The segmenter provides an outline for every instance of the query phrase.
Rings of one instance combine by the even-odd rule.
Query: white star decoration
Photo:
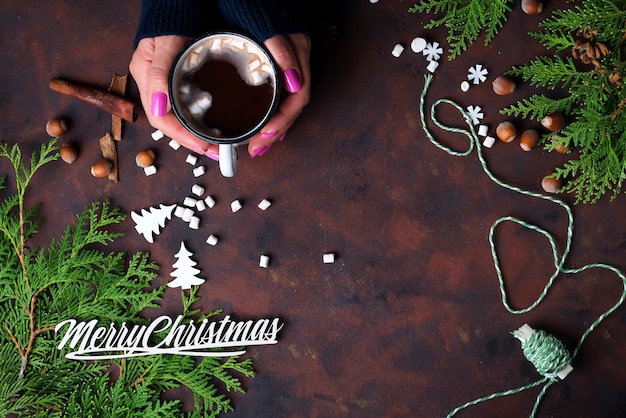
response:
[[[477,64],[471,68],[470,67],[468,77],[467,75],[468,80],[473,82],[473,84],[478,84],[485,81],[488,74],[488,70],[485,68],[483,68],[481,64]]]
[[[484,116],[481,107],[471,105],[467,107],[467,115],[471,120],[474,125],[480,124],[480,120],[482,120]]]
[[[439,59],[443,53],[443,49],[440,47],[438,42],[434,42],[432,43],[428,43],[422,52],[428,61],[435,61],[439,60]]]

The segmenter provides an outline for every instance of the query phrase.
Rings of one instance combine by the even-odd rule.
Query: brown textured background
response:
[[[509,332],[525,323],[554,334],[572,349],[588,325],[617,300],[623,288],[615,276],[602,270],[560,277],[544,303],[527,315],[509,315],[502,305],[487,238],[490,226],[499,216],[512,215],[536,223],[555,235],[562,251],[567,217],[561,207],[507,191],[492,183],[483,173],[475,153],[463,158],[450,156],[432,145],[424,135],[417,110],[427,61],[407,49],[415,35],[445,44],[445,32],[423,30],[427,17],[406,12],[413,2],[385,0],[375,4],[354,0],[320,11],[319,25],[337,24],[336,42],[316,44],[312,101],[285,139],[262,158],[243,157],[236,179],[222,178],[214,161],[202,160],[209,172],[201,179],[194,179],[184,151],[172,152],[165,139],[155,144],[143,113],[135,124],[125,124],[124,139],[119,145],[120,183],[91,177],[88,169],[99,156],[98,138],[110,129],[110,116],[86,104],[48,90],[51,77],[62,77],[106,88],[113,73],[127,73],[140,6],[138,1],[52,1],[42,2],[2,2],[0,18],[0,140],[20,143],[27,153],[49,139],[43,130],[47,120],[58,115],[70,119],[72,128],[62,140],[79,145],[80,157],[71,167],[62,162],[49,164],[38,174],[28,198],[30,204],[42,202],[41,243],[59,234],[81,209],[94,200],[109,199],[126,213],[162,203],[180,203],[197,182],[219,201],[214,209],[201,214],[201,230],[193,231],[176,218],[170,222],[151,246],[135,232],[130,218],[117,228],[128,234],[112,246],[129,252],[149,251],[162,270],[156,285],[168,280],[175,253],[184,239],[207,280],[200,290],[204,312],[220,308],[239,318],[280,316],[286,322],[278,345],[250,348],[258,376],[243,381],[248,394],[233,396],[236,417],[437,417],[474,398],[526,384],[540,378]],[[620,417],[626,415],[625,308],[620,308],[589,337],[574,362],[575,372],[547,392],[538,416],[573,417]],[[523,85],[513,96],[497,97],[491,92],[490,81],[500,73],[545,51],[526,35],[544,16],[524,16],[517,1],[502,32],[488,48],[478,43],[454,62],[442,59],[427,101],[445,97],[481,106],[492,129],[503,118],[497,111],[534,91]],[[626,195],[611,202],[574,206],[575,232],[568,268],[594,262],[610,263],[626,271]],[[551,252],[545,238],[506,224],[497,236],[514,307],[531,304],[551,272]],[[486,150],[489,166],[500,179],[540,193],[540,179],[567,157],[542,151],[522,152],[515,141]],[[528,416],[538,390],[484,403],[458,414],[466,417]],[[490,70],[489,80],[464,95],[458,87],[470,66],[480,62]],[[144,147],[156,150],[158,173],[148,178],[134,164],[134,155]],[[178,313],[177,290],[171,290],[161,312]],[[441,140],[459,149],[466,147],[465,139],[435,131]],[[401,58],[391,56],[392,47],[400,41],[408,46]],[[322,254],[332,251],[339,255],[335,264],[322,264]],[[245,206],[239,213],[230,213],[229,202],[240,198]],[[211,232],[221,237],[217,248],[203,243]],[[267,271],[258,267],[260,253],[272,257]],[[275,203],[263,213],[255,205],[265,197]],[[129,96],[137,101],[136,89],[131,81]],[[520,130],[533,125],[526,121],[516,121]],[[566,2],[548,2],[547,11]],[[6,160],[0,166],[7,173]]]

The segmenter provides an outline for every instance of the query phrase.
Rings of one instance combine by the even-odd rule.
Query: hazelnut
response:
[[[149,150],[144,150],[140,152],[136,155],[136,159],[135,159],[137,166],[144,168],[149,166],[153,164],[155,160],[155,154],[153,150],[147,149]]]
[[[71,164],[76,160],[77,156],[77,151],[75,147],[73,145],[69,144],[64,144],[60,146],[60,153],[62,160],[69,164]]]
[[[58,118],[49,120],[46,124],[46,131],[50,136],[55,137],[59,136],[63,134],[67,131],[67,124],[65,120]]]
[[[562,186],[562,182],[560,178],[552,177],[554,176],[550,175],[545,177],[542,180],[541,185],[544,190],[545,191],[549,193],[557,193],[559,189],[560,190]]]
[[[517,131],[514,125],[509,121],[504,121],[499,124],[496,129],[496,134],[499,139],[504,142],[510,142],[515,139],[517,135]]]
[[[543,9],[543,2],[539,0],[522,0],[521,5],[522,9],[526,14],[533,15],[541,13]]]
[[[568,151],[568,147],[564,144],[557,144],[554,146],[554,150],[557,152],[562,154],[567,152]]]
[[[101,159],[92,165],[91,170],[91,174],[95,177],[104,177],[108,175],[110,173],[111,169],[111,164],[108,160],[102,159]]]
[[[520,147],[525,151],[529,151],[536,146],[539,139],[539,133],[534,129],[528,129],[523,132],[520,137]]]
[[[506,76],[502,75],[497,77],[492,83],[492,87],[494,92],[498,95],[506,95],[510,94],[514,92],[516,87],[515,82],[510,78]]]
[[[546,115],[541,121],[541,124],[547,129],[551,131],[556,131],[562,129],[565,125],[565,120],[562,114],[557,112]]]

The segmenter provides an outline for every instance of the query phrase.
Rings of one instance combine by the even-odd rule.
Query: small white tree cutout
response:
[[[161,204],[159,208],[152,207],[148,210],[144,209],[141,210],[141,215],[135,212],[131,212],[131,217],[135,223],[135,228],[140,235],[141,233],[149,243],[153,243],[153,234],[159,235],[160,231],[165,225],[166,220],[170,220],[174,209],[177,205],[170,205],[168,206]]]
[[[201,271],[194,267],[197,263],[190,258],[193,254],[187,250],[183,242],[181,242],[181,247],[177,254],[174,256],[178,260],[171,266],[176,269],[169,274],[176,278],[168,284],[168,287],[179,287],[183,289],[189,289],[193,286],[202,284],[205,280],[196,276]]]

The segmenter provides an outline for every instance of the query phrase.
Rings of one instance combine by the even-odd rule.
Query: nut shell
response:
[[[91,168],[91,173],[94,177],[98,177],[98,178],[107,176],[110,173],[112,165],[111,164],[108,160],[102,159],[94,163]]]
[[[149,166],[153,164],[155,160],[155,154],[153,150],[149,149],[148,150],[144,150],[139,152],[136,156],[136,159],[135,159],[137,166],[144,168]]]
[[[67,124],[65,120],[60,118],[56,118],[49,120],[46,124],[46,131],[50,136],[55,137],[62,135],[67,131]]]
[[[556,178],[551,175],[547,176],[542,179],[541,185],[544,190],[545,191],[549,193],[557,193],[559,189],[560,190],[562,186],[562,182],[560,178]]]
[[[502,141],[507,143],[512,141],[516,138],[517,134],[517,130],[513,123],[509,121],[504,121],[499,124],[496,129],[496,134],[498,138]]]
[[[557,112],[546,115],[541,121],[541,124],[547,129],[551,131],[556,131],[562,129],[565,125],[565,120],[562,114]]]
[[[494,92],[498,95],[507,95],[512,93],[515,91],[516,87],[514,80],[507,76],[501,75],[496,78],[492,83],[492,87]]]
[[[539,0],[522,0],[521,5],[522,10],[527,14],[532,15],[538,14],[542,12],[543,8],[543,2]]]
[[[62,160],[69,164],[71,164],[76,160],[77,156],[77,151],[75,147],[73,145],[69,144],[64,144],[60,146],[60,150],[59,150]]]
[[[539,138],[538,132],[534,129],[528,129],[523,132],[520,137],[520,147],[525,151],[529,151],[537,145]]]

